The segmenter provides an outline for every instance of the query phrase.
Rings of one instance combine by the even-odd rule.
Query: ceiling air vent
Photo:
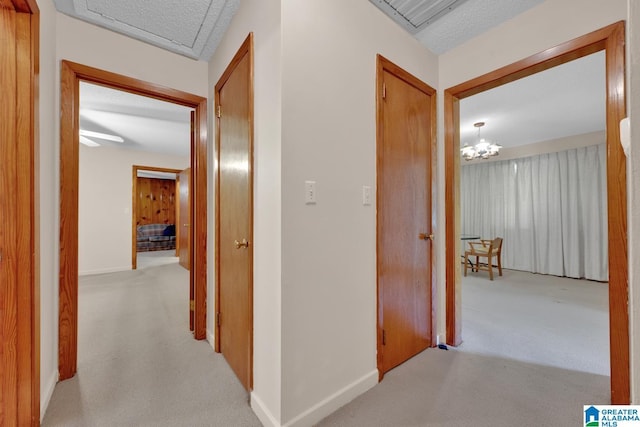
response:
[[[239,6],[240,0],[71,0],[53,0],[57,10],[72,17],[88,22],[162,48],[194,59],[209,60],[226,31],[232,18]]]
[[[412,34],[415,34],[468,0],[369,0],[408,31]]]

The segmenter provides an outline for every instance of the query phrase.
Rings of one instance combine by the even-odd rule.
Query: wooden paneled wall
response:
[[[165,224],[175,224],[176,206],[176,184],[175,180],[137,177],[137,190],[138,194],[137,207],[137,225],[154,224],[158,223]]]

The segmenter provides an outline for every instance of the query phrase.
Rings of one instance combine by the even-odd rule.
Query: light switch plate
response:
[[[305,204],[315,204],[316,202],[316,182],[314,181],[305,181]]]
[[[365,206],[370,206],[372,202],[371,199],[372,198],[371,191],[371,187],[369,186],[363,186],[362,189],[362,204]]]

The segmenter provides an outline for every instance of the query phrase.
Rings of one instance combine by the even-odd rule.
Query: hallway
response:
[[[46,427],[61,426],[110,426],[261,426],[248,404],[248,396],[222,357],[214,352],[208,342],[194,340],[188,330],[188,272],[176,263],[133,271],[80,277],[79,292],[79,341],[78,372],[75,378],[57,384],[42,424]]]
[[[126,272],[80,277],[79,370],[74,378],[58,384],[42,424],[46,427],[153,426],[260,426],[247,401],[247,395],[221,355],[214,353],[207,341],[194,341],[187,329],[188,274],[177,263]],[[542,414],[553,414],[554,425],[575,425],[584,403],[609,403],[608,376],[602,375],[601,356],[583,355],[584,364],[572,359],[574,370],[562,363],[570,356],[562,353],[554,355],[565,339],[552,341],[543,321],[533,322],[537,329],[522,337],[523,342],[511,343],[528,353],[535,353],[535,360],[523,360],[515,353],[509,356],[490,354],[498,345],[494,335],[514,337],[508,329],[520,321],[494,321],[491,328],[477,328],[487,320],[473,308],[487,298],[507,307],[511,293],[505,287],[520,286],[518,293],[528,292],[522,286],[534,289],[525,300],[543,299],[549,307],[538,309],[550,316],[558,304],[565,311],[602,317],[602,284],[507,271],[499,281],[490,282],[484,277],[466,277],[466,286],[483,286],[481,294],[467,290],[464,312],[468,341],[459,348],[448,351],[430,349],[388,373],[383,382],[320,422],[321,426],[410,426],[525,425]],[[553,284],[564,297],[560,297],[537,282],[542,279]],[[589,330],[603,332],[592,325]],[[570,335],[576,331],[563,327]]]

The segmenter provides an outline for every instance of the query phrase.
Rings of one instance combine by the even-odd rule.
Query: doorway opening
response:
[[[80,83],[85,82],[112,88],[192,108],[194,112],[191,147],[189,163],[193,173],[193,210],[200,214],[191,221],[192,260],[193,266],[189,273],[189,279],[194,292],[194,339],[204,339],[206,335],[206,280],[207,160],[206,113],[206,98],[90,67],[68,61],[62,61],[61,80],[61,104],[60,139],[61,147],[60,170],[60,244],[59,301],[59,377],[61,381],[75,375],[77,368],[78,304],[78,208],[80,120],[79,115]]]
[[[579,372],[586,378],[592,376],[592,391],[599,401],[609,400],[608,290],[606,220],[605,79],[605,54],[601,51],[460,100],[460,132],[462,144],[472,146],[478,139],[474,124],[484,122],[482,138],[501,145],[500,156],[461,161],[460,190],[461,254],[484,246],[477,238],[490,239],[500,236],[503,240],[500,256],[493,258],[493,265],[500,257],[505,276],[491,281],[486,271],[473,272],[476,261],[472,255],[466,262],[461,285],[463,332],[462,351]]]
[[[138,268],[138,257],[162,252],[162,255],[171,255],[177,259],[180,252],[181,223],[185,223],[188,228],[189,218],[189,209],[184,209],[181,213],[180,175],[184,170],[158,167],[134,165],[132,173],[132,228],[131,249],[132,257],[131,263],[133,271]],[[188,187],[184,195],[188,206],[189,200]],[[187,247],[183,249],[183,253],[190,253],[190,248],[187,243]],[[185,268],[189,270],[188,264]]]
[[[626,116],[624,84],[625,78],[624,21],[611,25],[456,86],[445,90],[445,168],[446,266],[446,314],[447,344],[460,345],[461,339],[460,261],[460,151],[460,100],[479,93],[602,50],[606,52],[606,114],[607,180],[609,270],[609,328],[611,375],[611,399],[613,404],[628,404],[630,399],[629,356],[628,293],[626,202],[626,159],[620,143],[619,121]]]

